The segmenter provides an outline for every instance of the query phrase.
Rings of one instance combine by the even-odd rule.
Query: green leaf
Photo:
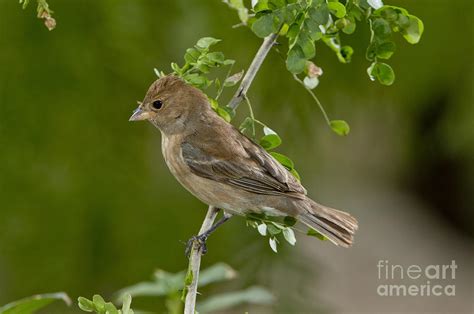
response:
[[[326,3],[323,3],[319,5],[320,6],[309,8],[308,13],[310,17],[313,21],[319,25],[325,25],[328,23],[330,15],[329,16],[329,11],[328,7]]]
[[[87,299],[88,298],[80,297],[78,299],[78,305],[80,309],[86,312],[93,312],[95,309],[95,307],[92,301]]]
[[[210,85],[210,81],[204,76],[197,73],[191,73],[193,74],[189,74],[183,77],[184,80],[190,84],[201,89],[206,88]]]
[[[379,58],[384,59],[388,59],[392,56],[395,51],[396,47],[395,43],[391,41],[387,41],[376,45],[376,56]]]
[[[119,314],[119,313],[115,306],[111,302],[107,302],[105,305],[105,313],[108,314]]]
[[[313,229],[309,229],[307,232],[308,237],[309,236],[312,236],[317,238],[321,240],[325,240],[327,239],[324,235]]]
[[[349,17],[344,19],[345,22],[343,26],[342,31],[346,34],[351,34],[355,32],[356,28],[356,24],[355,19],[351,16]]]
[[[260,224],[259,224],[257,228],[258,232],[263,236],[266,236],[267,234],[267,225],[264,223]]]
[[[254,33],[259,37],[263,38],[269,35],[274,31],[274,27],[273,14],[269,13],[261,15],[252,25],[251,28]]]
[[[303,52],[299,46],[295,46],[288,52],[288,56],[286,62],[286,66],[289,71],[294,74],[298,74],[305,70],[306,60]]]
[[[305,33],[301,32],[298,37],[296,44],[300,46],[300,47],[303,52],[303,54],[306,59],[310,59],[314,57],[316,52],[314,43],[312,39]]]
[[[282,142],[281,138],[276,134],[271,134],[263,136],[260,140],[260,144],[264,149],[269,150],[273,149],[279,146]]]
[[[292,160],[288,157],[282,154],[274,152],[270,152],[270,155],[274,158],[289,170],[294,168],[294,164]]]
[[[260,287],[254,286],[241,291],[231,292],[226,293],[216,294],[208,298],[204,301],[198,303],[196,307],[199,313],[218,313],[229,312],[229,310],[237,306],[248,303],[253,304],[270,304],[275,301],[275,297],[265,289]]]
[[[259,0],[257,3],[252,5],[253,9],[254,12],[257,13],[263,11],[269,10],[270,9],[268,5],[268,0]]]
[[[224,63],[225,57],[223,53],[221,52],[214,52],[206,54],[206,58],[208,63],[206,64],[213,66],[220,65]]]
[[[195,48],[188,48],[184,56],[185,61],[190,64],[194,64],[199,60],[197,59],[201,56],[201,52]]]
[[[354,52],[352,47],[350,46],[343,46],[339,51],[337,54],[340,61],[344,63],[349,63],[351,60],[353,53]]]
[[[328,8],[332,14],[336,16],[337,18],[341,18],[345,16],[346,14],[346,9],[344,5],[339,2],[335,2],[328,2],[327,4]]]
[[[222,40],[211,37],[204,37],[200,39],[199,39],[196,45],[198,47],[202,49],[207,49],[211,46],[216,44]]]
[[[382,18],[378,18],[373,21],[372,26],[374,33],[378,40],[382,40],[390,36],[391,34],[391,29],[390,24],[384,19]]]
[[[133,310],[130,309],[131,304],[132,300],[132,298],[130,294],[126,294],[123,301],[122,310],[122,314],[133,314]]]
[[[96,294],[97,295],[94,295],[92,300],[94,305],[96,309],[96,310],[100,311],[104,311],[105,309],[105,301],[101,296]]]
[[[378,62],[375,62],[371,64],[371,65],[367,70],[368,73],[371,80],[375,80],[376,77],[380,83],[384,85],[388,86],[392,85],[395,79],[395,75],[392,68],[387,64]]]
[[[294,217],[290,216],[285,216],[284,220],[284,224],[289,227],[290,227],[295,225],[297,221]]]
[[[218,102],[216,102],[218,101],[210,97],[208,97],[208,99],[210,103],[212,109],[217,110],[217,109],[219,106]]]
[[[276,253],[278,252],[277,249],[277,242],[276,238],[272,237],[270,238],[269,239],[269,244],[272,250]]]
[[[230,122],[232,118],[231,119],[231,115],[227,112],[229,111],[227,111],[221,107],[218,107],[217,110],[217,114],[225,120],[225,121]]]
[[[36,295],[15,301],[0,307],[0,313],[5,314],[31,314],[45,307],[53,302],[60,300],[64,301],[68,305],[72,304],[67,294],[63,292],[58,293],[53,293]]]
[[[421,38],[422,35],[424,30],[424,26],[422,21],[417,17],[412,15],[408,15],[409,21],[409,25],[402,31],[403,35],[404,38],[411,44],[417,44]]]
[[[290,228],[286,228],[282,231],[285,239],[290,245],[294,246],[296,244],[296,240],[295,235],[292,229]]]
[[[348,135],[350,131],[350,128],[346,121],[342,120],[333,120],[331,121],[330,122],[330,126],[333,131],[339,135],[344,136]]]
[[[273,224],[267,224],[267,229],[268,233],[272,236],[274,236],[280,233],[282,229],[278,227]]]
[[[278,134],[273,130],[267,126],[264,126],[263,131],[265,135],[269,135],[276,134],[274,135]]]

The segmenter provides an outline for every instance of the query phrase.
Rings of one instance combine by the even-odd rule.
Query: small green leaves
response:
[[[290,170],[294,168],[294,164],[292,160],[288,157],[282,154],[275,152],[270,152],[270,155],[274,158],[284,166],[288,169]]]
[[[332,1],[334,2],[328,2],[327,4],[328,8],[332,14],[338,18],[343,18],[346,14],[346,9],[344,5],[337,1]]]
[[[182,68],[175,62],[171,63],[171,67],[173,71],[173,74],[182,78],[190,84],[202,90],[207,88],[214,83],[221,89],[220,83],[219,79],[213,80],[208,79],[205,74],[207,74],[214,68],[230,65],[234,64],[235,60],[225,59],[223,52],[210,52],[210,48],[221,40],[211,37],[203,37],[197,41],[194,47],[187,49],[184,56],[185,64]],[[162,72],[155,70],[156,75],[160,78],[166,75]]]
[[[296,244],[296,240],[295,235],[292,229],[290,228],[286,228],[282,230],[283,235],[285,239],[290,245],[294,246]]]
[[[239,11],[239,17],[242,13],[246,17],[241,19],[244,24],[248,21],[248,25],[257,36],[263,38],[272,33],[276,33],[288,39],[288,48],[286,60],[286,68],[293,74],[301,74],[305,69],[305,64],[316,55],[316,44],[320,39],[335,52],[339,61],[343,63],[349,63],[354,52],[353,47],[341,44],[340,33],[351,34],[355,32],[357,21],[367,20],[370,26],[371,34],[371,40],[366,52],[367,59],[373,63],[377,63],[379,59],[390,59],[397,47],[391,37],[393,33],[400,32],[408,43],[414,44],[418,43],[422,35],[424,28],[422,21],[416,16],[409,14],[407,10],[399,7],[384,5],[382,0],[360,0],[355,1],[325,0],[288,1],[284,0],[261,0],[252,2],[252,8],[254,15],[248,19],[248,11],[245,7],[242,0],[223,0],[231,7]],[[374,71],[379,71],[380,75],[371,75],[372,79],[376,77],[382,84],[389,85],[393,83],[394,76],[392,68],[382,65],[374,67]],[[302,79],[304,86],[310,90],[318,86],[318,78],[309,76]]]
[[[264,223],[260,224],[259,224],[257,228],[258,232],[263,236],[266,236],[267,234],[267,225]]]
[[[203,49],[207,49],[211,46],[216,44],[222,40],[211,37],[204,37],[200,39],[199,39],[196,45],[199,48]]]
[[[300,73],[305,69],[306,61],[305,56],[302,50],[299,46],[295,46],[288,52],[288,56],[286,62],[286,66],[288,70],[292,73],[296,74]]]
[[[246,216],[247,220],[247,225],[251,226],[257,229],[260,235],[265,236],[269,235],[269,244],[272,250],[277,254],[277,247],[279,242],[278,238],[283,237],[290,245],[294,246],[296,243],[296,238],[293,230],[292,229],[296,222],[296,218],[288,216],[283,219],[283,221],[276,221],[274,217],[269,217],[264,214],[251,213]]]
[[[100,295],[94,295],[92,300],[82,297],[78,297],[78,305],[81,310],[87,312],[93,312],[99,314],[132,314],[135,312],[129,308],[132,300],[130,294],[126,294],[123,298],[123,304],[122,309],[117,309],[114,304],[110,302],[106,302]]]
[[[277,242],[278,244],[276,237],[270,237],[269,240],[269,244],[272,250],[276,253],[278,252],[277,249]]]
[[[230,111],[228,111],[222,107],[218,107],[216,113],[217,111],[217,114],[225,120],[225,121],[230,122],[232,118],[229,112]]]
[[[387,86],[392,85],[395,79],[395,75],[393,70],[388,64],[379,62],[373,62],[369,68],[368,67],[367,72],[371,80],[373,81],[376,79],[382,84]]]
[[[273,32],[275,32],[273,15],[271,14],[263,14],[252,24],[251,28],[254,33],[259,37],[263,38],[269,35]]]
[[[412,15],[408,15],[409,21],[408,26],[403,29],[402,32],[404,38],[411,44],[417,44],[421,38],[422,35],[424,30],[424,26],[422,21],[418,18],[417,17]]]
[[[260,144],[264,149],[269,150],[273,149],[279,146],[282,142],[281,138],[272,130],[267,127],[264,127],[264,131],[265,135],[260,139]]]
[[[349,134],[350,130],[350,128],[347,122],[343,120],[334,120],[330,121],[330,126],[332,130],[336,133],[341,136],[345,136]]]

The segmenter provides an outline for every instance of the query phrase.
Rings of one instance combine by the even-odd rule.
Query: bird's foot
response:
[[[196,245],[198,250],[200,250],[202,255],[206,254],[207,253],[207,249],[206,242],[208,235],[207,233],[203,233],[203,234],[191,237],[187,242],[185,252],[185,254],[189,259],[191,251],[194,245]]]

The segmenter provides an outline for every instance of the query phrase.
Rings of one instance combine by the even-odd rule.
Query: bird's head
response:
[[[184,131],[194,119],[192,118],[203,111],[211,109],[208,100],[204,93],[198,89],[188,84],[180,78],[172,75],[168,75],[159,79],[152,83],[147,92],[144,99],[133,113],[129,120],[130,121],[148,120],[158,128],[165,134],[172,134]]]

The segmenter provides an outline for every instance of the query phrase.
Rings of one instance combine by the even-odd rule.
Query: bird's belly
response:
[[[181,148],[179,144],[180,140],[179,138],[168,137],[162,136],[162,150],[165,161],[170,171],[178,181],[184,187],[196,197],[206,204],[221,208],[236,214],[244,214],[248,212],[257,210],[255,200],[250,193],[244,191],[240,191],[225,184],[198,176],[193,173],[182,157]]]

